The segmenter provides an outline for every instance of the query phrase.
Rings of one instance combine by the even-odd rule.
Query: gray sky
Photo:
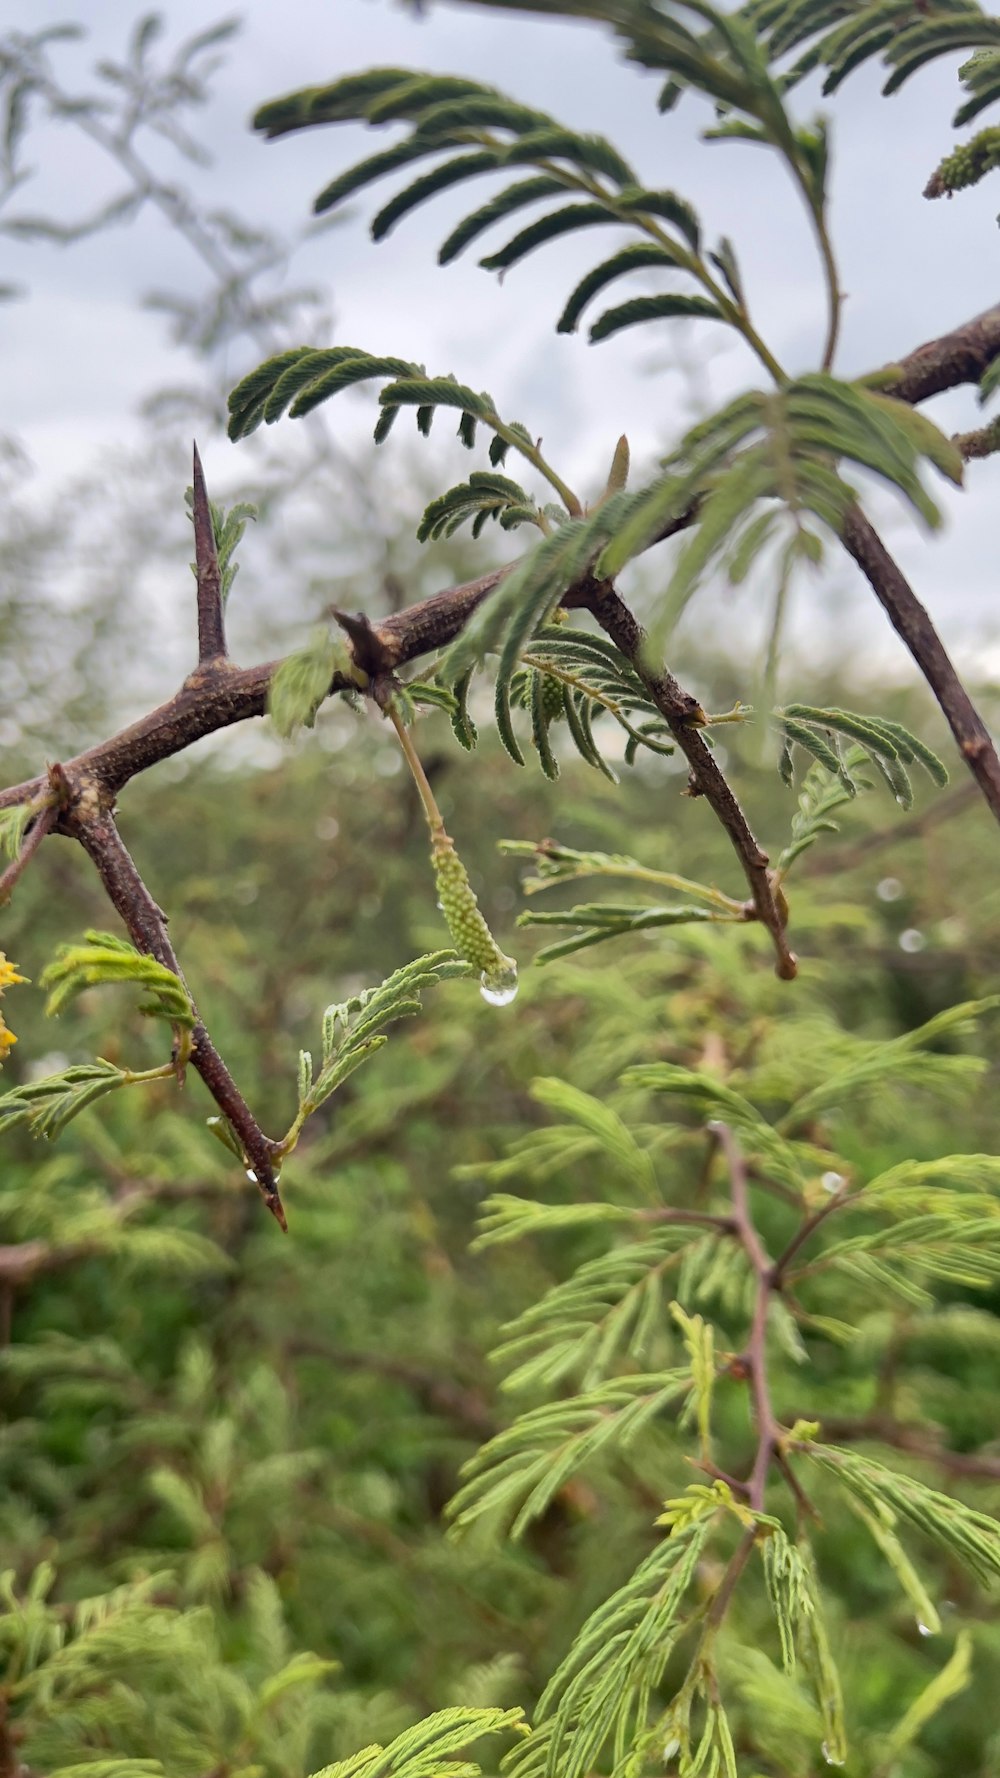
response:
[[[751,147],[697,141],[711,113],[694,97],[665,119],[655,112],[656,80],[619,65],[606,35],[588,26],[552,23],[442,4],[421,21],[384,0],[251,0],[203,126],[217,160],[198,180],[200,193],[273,227],[295,229],[307,216],[313,195],[332,174],[392,138],[341,126],[265,145],[249,133],[246,119],[262,100],[380,62],[471,74],[617,142],[650,184],[671,185],[696,203],[708,235],[731,234],[740,254],[759,328],[790,369],[816,368],[824,320],[823,289],[809,227],[777,159]],[[707,323],[629,332],[597,348],[552,332],[565,294],[598,255],[587,236],[538,251],[500,283],[470,256],[442,272],[435,248],[471,196],[442,197],[376,247],[367,237],[367,220],[401,178],[359,201],[353,220],[318,237],[296,258],[291,277],[331,288],[338,340],[410,357],[492,390],[503,410],[544,436],[547,453],[590,491],[600,485],[616,437],[625,430],[641,463],[678,430],[692,385],[661,369],[670,352],[710,356],[706,396],[713,402],[759,378],[745,351]],[[929,204],[920,195],[925,178],[953,141],[954,71],[938,64],[891,100],[880,99],[875,71],[865,69],[828,108],[834,123],[833,222],[848,299],[838,370],[849,373],[871,367],[974,315],[997,299],[996,181],[952,201]],[[135,435],[140,397],[179,373],[161,318],[136,306],[149,287],[183,285],[191,275],[184,250],[153,216],[67,251],[5,244],[1,276],[30,284],[30,299],[0,311],[3,428],[19,436],[46,479],[92,466],[102,445]],[[970,467],[968,494],[950,500],[942,484],[934,490],[961,521],[931,543],[890,498],[877,503],[889,539],[950,639],[998,645],[992,463]],[[69,214],[113,187],[105,169],[66,125],[39,131],[30,152],[39,174],[20,207]],[[120,0],[77,0],[89,42],[61,53],[61,66],[78,86],[100,54],[118,54],[135,13]],[[2,0],[0,25],[26,30],[73,15],[72,0]],[[218,14],[201,0],[170,0],[165,9],[171,41],[203,28]],[[929,409],[946,429],[977,424],[973,393],[948,396]],[[330,415],[346,434],[369,428],[375,410],[348,403]],[[206,441],[214,475],[223,474],[230,445]],[[230,366],[233,381],[255,361],[250,349]],[[811,92],[798,101],[804,116],[817,104]],[[820,598],[839,599],[841,579]]]

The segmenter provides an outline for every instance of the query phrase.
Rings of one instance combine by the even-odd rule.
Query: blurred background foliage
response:
[[[523,865],[496,850],[504,837],[626,853],[740,893],[726,844],[670,759],[624,768],[619,789],[568,757],[558,785],[510,763],[489,729],[469,761],[440,714],[419,722],[421,753],[494,932],[523,962],[515,1005],[491,1010],[465,981],[446,985],[312,1121],[281,1182],[292,1230],[285,1240],[210,1134],[200,1082],[123,1094],[80,1118],[53,1148],[17,1130],[5,1139],[0,1192],[0,1545],[10,1576],[0,1631],[0,1724],[8,1772],[296,1778],[447,1703],[531,1704],[581,1620],[649,1547],[658,1503],[693,1479],[685,1437],[658,1427],[655,1478],[612,1462],[567,1485],[519,1547],[447,1536],[442,1514],[463,1460],[511,1414],[489,1355],[503,1325],[588,1252],[582,1236],[469,1252],[489,1167],[547,1121],[531,1082],[552,1075],[612,1100],[630,1062],[664,1060],[708,1067],[747,1090],[839,1054],[846,1034],[892,1037],[961,999],[1000,991],[1000,905],[993,832],[962,781],[902,817],[883,796],[865,799],[806,861],[791,889],[800,981],[778,983],[762,936],[750,928],[644,935],[532,972],[535,933],[515,933]],[[419,806],[386,724],[335,705],[293,744],[258,723],[145,773],[121,797],[121,831],[158,901],[207,1024],[266,1130],[283,1130],[293,1114],[296,1050],[315,1044],[323,1009],[443,941]],[[177,391],[150,406],[149,448],[51,501],[39,498],[13,440],[0,463],[0,640],[5,783],[92,741],[169,691],[192,657],[193,587],[184,564],[190,549],[172,443],[192,414]],[[344,465],[317,423],[309,465],[259,452],[237,493],[260,504],[232,602],[240,658],[291,648],[330,599],[380,612],[488,565],[458,541],[418,550],[411,531],[428,493],[418,456]],[[871,1310],[850,1347],[819,1346],[801,1383],[793,1350],[776,1364],[779,1414],[904,1421],[923,1450],[891,1459],[987,1511],[997,1503],[996,1388],[1000,1295],[952,1288],[933,1327],[907,1308]],[[163,1061],[156,1037],[113,990],[91,993],[50,1023],[37,980],[59,941],[112,921],[81,852],[57,838],[43,848],[4,914],[3,946],[32,984],[9,990],[4,1009],[18,1034],[5,1085],[97,1054],[143,1067]],[[819,1544],[856,1747],[851,1773],[875,1771],[873,1748],[942,1665],[852,1521],[832,1513]],[[976,1652],[971,1686],[891,1768],[912,1778],[988,1778],[999,1766],[1000,1618],[966,1578],[936,1558],[947,1638],[968,1625]],[[740,1589],[723,1670],[740,1697],[737,1732],[760,1773],[803,1778],[815,1770],[813,1707],[776,1671],[764,1596]],[[975,1097],[959,1105],[886,1090],[837,1135],[866,1168],[996,1145],[994,1061]],[[796,797],[776,777],[773,741],[750,723],[724,733],[754,827],[775,853],[787,835]],[[733,657],[733,605],[724,590],[686,655],[686,680],[717,711],[747,696],[746,662]],[[847,656],[808,668],[813,702],[869,708],[863,665]],[[879,684],[877,705],[950,754],[923,693]],[[574,1199],[600,1191],[600,1157],[585,1151],[555,1161],[545,1190]],[[218,333],[188,317],[183,344],[201,354],[201,402],[217,371]],[[284,312],[267,323],[292,338],[303,317]],[[936,1440],[960,1458],[949,1467],[925,1455]],[[695,1152],[681,1146],[673,1163],[689,1183]],[[368,503],[338,499],[348,477]],[[747,1429],[727,1431],[738,1464]]]

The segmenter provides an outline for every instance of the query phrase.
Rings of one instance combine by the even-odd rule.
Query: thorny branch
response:
[[[108,896],[124,922],[134,944],[176,974],[183,982],[184,977],[166,930],[166,918],[152,897],[119,835],[112,813],[83,805],[64,817],[67,832],[79,841],[94,864]],[[267,1138],[257,1123],[191,1002],[196,1021],[193,1029],[191,1063],[202,1079],[243,1147],[249,1167],[267,1205],[283,1230],[287,1227],[277,1184],[276,1159],[280,1145]]]
[[[118,835],[113,816],[115,797],[130,779],[207,735],[266,712],[270,681],[281,662],[271,661],[241,670],[226,655],[219,569],[204,478],[196,451],[194,474],[198,604],[199,664],[172,698],[122,731],[34,779],[0,790],[0,810],[36,800],[40,807],[17,857],[0,878],[0,905],[48,832],[64,833],[84,844],[135,942],[179,974],[164,920]],[[736,850],[751,891],[746,917],[759,919],[770,935],[784,980],[796,975],[796,963],[785,934],[787,910],[739,803],[700,732],[704,713],[665,666],[654,670],[644,658],[644,632],[613,587],[587,575],[564,592],[564,605],[589,610],[636,668],[690,766],[690,793],[705,797]],[[1000,759],[926,612],[867,520],[857,510],[849,519],[843,540],[920,667],[952,728],[960,748],[994,815],[1000,820]],[[367,647],[384,675],[450,642],[512,568],[508,565],[436,594],[366,627]],[[922,346],[877,376],[878,386],[913,404],[961,383],[975,382],[1000,351],[1000,304],[950,333]],[[192,1061],[241,1141],[267,1203],[283,1223],[275,1171],[276,1145],[260,1129],[200,1022]],[[331,679],[328,696],[355,686],[351,677],[338,673]],[[671,525],[665,536],[694,521],[693,509]],[[58,772],[60,797],[52,798],[53,772]]]

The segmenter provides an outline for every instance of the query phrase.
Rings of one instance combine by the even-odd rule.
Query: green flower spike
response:
[[[502,1006],[512,1003],[517,991],[517,966],[515,961],[503,953],[497,944],[480,909],[465,867],[445,826],[432,791],[409,735],[396,709],[390,704],[387,713],[395,729],[421,798],[431,838],[431,859],[438,890],[438,901],[458,954],[480,971],[482,998],[492,1005]]]

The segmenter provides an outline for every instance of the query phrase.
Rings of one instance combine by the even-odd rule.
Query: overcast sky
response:
[[[823,290],[809,228],[775,156],[732,144],[701,145],[696,132],[712,118],[696,97],[665,119],[656,113],[657,80],[620,65],[606,35],[589,26],[551,23],[441,3],[420,20],[389,0],[250,0],[203,126],[216,162],[196,179],[201,195],[274,227],[293,230],[306,219],[314,193],[334,173],[392,138],[341,127],[264,144],[247,130],[249,114],[265,99],[373,64],[389,63],[471,74],[617,142],[649,184],[671,185],[695,202],[709,235],[731,234],[738,248],[759,326],[783,363],[794,369],[816,368],[824,322]],[[597,256],[587,235],[533,254],[501,284],[469,258],[442,272],[435,248],[470,198],[441,198],[376,247],[367,237],[366,220],[394,186],[389,181],[358,205],[354,220],[316,238],[295,260],[292,278],[330,286],[338,340],[409,357],[493,391],[503,409],[544,435],[547,453],[590,487],[598,485],[618,433],[626,431],[640,460],[677,431],[679,405],[692,387],[655,369],[675,350],[711,356],[706,395],[712,400],[759,378],[744,350],[705,323],[629,333],[598,347],[554,335],[553,325],[568,289]],[[834,120],[833,224],[848,300],[838,369],[850,374],[876,365],[974,315],[997,299],[996,180],[950,202],[927,203],[920,194],[928,174],[953,141],[954,70],[939,63],[891,100],[880,99],[874,71],[861,72],[829,108]],[[5,243],[0,278],[29,285],[29,299],[0,308],[0,427],[20,438],[46,477],[91,466],[102,444],[135,435],[140,397],[179,374],[162,318],[137,306],[151,286],[183,286],[195,273],[178,241],[152,217],[67,251]],[[996,562],[995,471],[990,462],[969,468],[969,493],[946,503],[962,520],[931,543],[890,503],[883,510],[891,542],[949,637],[1000,644]],[[39,175],[19,206],[70,216],[117,187],[99,157],[66,123],[37,132],[30,151]],[[68,84],[82,87],[99,56],[120,53],[135,11],[120,0],[78,0],[88,42],[56,53]],[[25,30],[74,16],[61,0],[0,0],[0,28]],[[172,0],[164,9],[172,41],[227,15],[198,0]],[[949,429],[977,424],[973,393],[966,390],[928,409]],[[206,441],[217,474],[232,446]],[[255,359],[241,348],[229,367],[234,381]],[[372,419],[344,404],[345,429]],[[798,102],[806,116],[817,103],[811,91]]]

